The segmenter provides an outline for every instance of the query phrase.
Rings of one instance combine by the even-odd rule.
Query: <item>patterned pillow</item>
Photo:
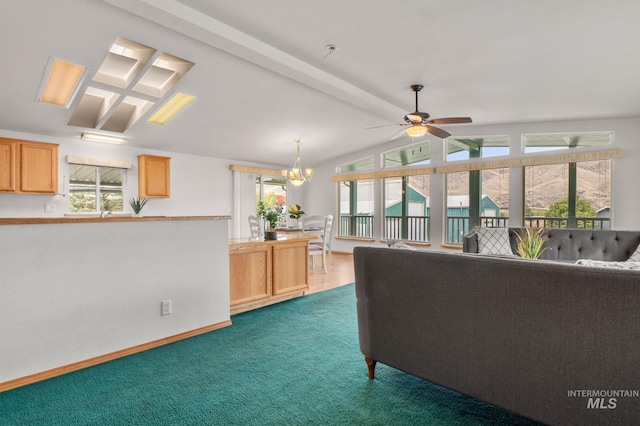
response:
[[[487,255],[503,255],[514,256],[513,252],[511,248],[509,237],[509,232],[508,228],[486,228],[480,227],[477,231],[479,253]]]
[[[627,260],[629,262],[640,262],[640,244],[639,244],[635,251]]]

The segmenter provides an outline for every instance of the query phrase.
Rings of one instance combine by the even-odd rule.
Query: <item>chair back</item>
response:
[[[250,231],[251,233],[251,237],[256,237],[260,236],[260,226],[258,218],[256,216],[250,215],[248,218]]]
[[[325,249],[330,246],[331,240],[331,236],[333,219],[333,215],[327,215],[325,218],[325,222],[323,234],[322,239],[323,237],[323,245]]]
[[[302,222],[302,229],[303,231],[308,229],[309,228],[324,228],[325,226],[325,217],[320,215],[312,215],[314,216],[304,217],[303,215]]]

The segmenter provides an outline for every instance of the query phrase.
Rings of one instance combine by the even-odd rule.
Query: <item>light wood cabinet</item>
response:
[[[170,198],[170,157],[165,157],[149,155],[140,155],[138,158],[138,193],[139,197],[150,198]]]
[[[58,145],[47,143],[0,138],[0,192],[43,194],[56,194],[58,190]]]
[[[230,294],[231,306],[235,305],[251,303],[271,296],[272,272],[272,251],[270,246],[266,245],[259,246],[232,246],[229,251],[230,257],[230,273],[231,279]]]
[[[308,273],[308,241],[301,242],[293,241],[273,246],[273,279],[272,292],[274,296],[300,290],[306,290],[308,287],[307,283]]]
[[[17,164],[16,149],[17,144],[15,142],[4,140],[0,140],[0,191],[7,192],[15,192],[16,188],[16,168]]]
[[[310,238],[299,238],[299,239],[268,241],[254,241],[230,244],[230,299],[231,315],[301,296],[308,288],[308,242]]]

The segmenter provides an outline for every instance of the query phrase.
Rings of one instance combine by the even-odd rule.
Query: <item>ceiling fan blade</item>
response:
[[[425,126],[427,130],[427,132],[432,134],[443,139],[444,139],[450,136],[451,134],[439,128],[429,125]]]
[[[396,133],[391,137],[390,136],[389,141],[395,140],[403,136],[407,136],[406,129],[402,129],[402,130]]]
[[[405,124],[387,124],[389,125],[384,125],[376,126],[365,128],[365,130],[380,128],[384,127],[395,126],[405,126]]]
[[[440,118],[432,119],[427,122],[427,124],[450,124],[467,123],[471,123],[472,121],[473,120],[469,117],[451,117],[447,118]]]

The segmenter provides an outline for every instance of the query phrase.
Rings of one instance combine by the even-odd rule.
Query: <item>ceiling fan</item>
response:
[[[405,132],[410,136],[415,137],[420,137],[428,133],[432,134],[443,139],[449,137],[450,133],[432,125],[434,124],[448,124],[469,123],[473,122],[470,117],[454,117],[430,119],[430,114],[418,111],[418,93],[423,89],[423,85],[412,85],[411,88],[415,93],[416,103],[415,111],[404,116],[404,124],[394,124],[405,128],[390,139],[395,139],[400,136]],[[385,125],[366,128],[371,129],[389,126],[392,125]]]

